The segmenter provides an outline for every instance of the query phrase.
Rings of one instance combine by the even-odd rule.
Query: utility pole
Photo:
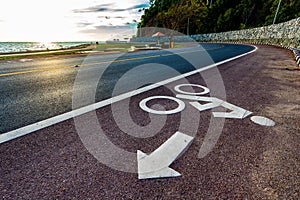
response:
[[[142,28],[140,23],[139,30],[139,37],[142,37]]]
[[[190,35],[189,32],[190,20],[190,18],[188,18],[187,33],[188,37]]]
[[[280,7],[281,3],[282,0],[279,0],[279,2],[276,12],[273,22],[273,24],[275,24],[277,17]]]
[[[211,6],[213,2],[213,0],[207,0],[207,5]]]

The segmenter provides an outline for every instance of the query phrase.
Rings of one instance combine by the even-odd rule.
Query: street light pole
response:
[[[279,0],[279,2],[276,12],[273,22],[273,24],[275,24],[277,17],[280,7],[281,3],[282,0]]]
[[[213,2],[213,0],[207,0],[207,5],[211,6]]]
[[[139,30],[139,37],[142,37],[142,30],[141,25],[140,23]]]
[[[190,18],[188,18],[187,33],[188,37],[189,35],[189,30],[190,22]]]

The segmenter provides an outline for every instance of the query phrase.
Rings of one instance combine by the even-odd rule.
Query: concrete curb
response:
[[[300,50],[293,48],[294,47],[280,45],[274,44],[268,44],[266,45],[278,47],[280,48],[284,48],[287,49],[293,53],[294,57],[298,67],[300,68]]]
[[[239,44],[245,44],[262,45],[273,46],[275,47],[287,49],[293,53],[294,57],[295,60],[298,67],[300,68],[300,50],[292,47],[288,46],[281,45],[268,43],[256,42],[249,42],[251,43],[247,42],[243,43],[244,42],[229,42],[225,41],[223,42],[204,42],[207,43],[222,43]]]

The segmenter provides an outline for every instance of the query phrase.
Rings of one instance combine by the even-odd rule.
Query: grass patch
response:
[[[119,43],[109,44],[104,43],[106,44],[101,44],[97,45],[97,47],[93,50],[100,51],[114,50],[115,49],[121,51],[128,52],[128,50],[132,47],[130,46],[141,45],[141,44],[124,43]]]
[[[0,55],[0,60],[6,60],[19,59],[30,58],[47,57],[53,56],[66,55],[73,55],[78,53],[84,50],[75,50],[73,51],[57,52],[49,52],[41,53],[33,55],[27,54],[29,55],[16,55],[12,54],[8,56],[3,56],[1,57]]]
[[[176,42],[174,48],[182,48],[187,47],[183,44],[176,44]]]

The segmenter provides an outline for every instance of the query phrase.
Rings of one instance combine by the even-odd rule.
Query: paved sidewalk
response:
[[[299,114],[300,108],[300,71],[294,70],[296,66],[291,53],[284,49],[265,46],[260,46],[256,52],[240,59],[218,66],[226,88],[227,101],[250,111],[257,115],[268,117],[276,122],[276,127],[265,127],[254,124],[249,118],[241,120],[226,119],[222,134],[212,152],[202,159],[197,156],[208,128],[211,116],[211,111],[201,112],[201,119],[196,137],[190,148],[170,166],[181,173],[181,177],[176,178],[145,180],[138,180],[136,173],[127,173],[111,169],[92,156],[83,145],[76,131],[73,119],[47,128],[15,140],[0,145],[0,197],[4,199],[174,199],[300,199],[300,193],[300,118]],[[109,106],[96,111],[99,121],[111,142],[121,148],[133,153],[138,149],[148,153],[153,152],[161,144],[177,131],[180,115],[176,114],[168,117],[166,124],[158,134],[153,137],[143,139],[130,136],[122,132],[115,123]],[[135,122],[141,125],[149,124],[149,117],[137,106],[144,97],[171,93],[168,89],[161,87],[130,98],[130,111]],[[204,80],[198,74],[188,78],[191,83],[205,85]],[[169,85],[173,87],[182,82],[178,81]],[[127,102],[122,101],[115,104],[123,105]]]

